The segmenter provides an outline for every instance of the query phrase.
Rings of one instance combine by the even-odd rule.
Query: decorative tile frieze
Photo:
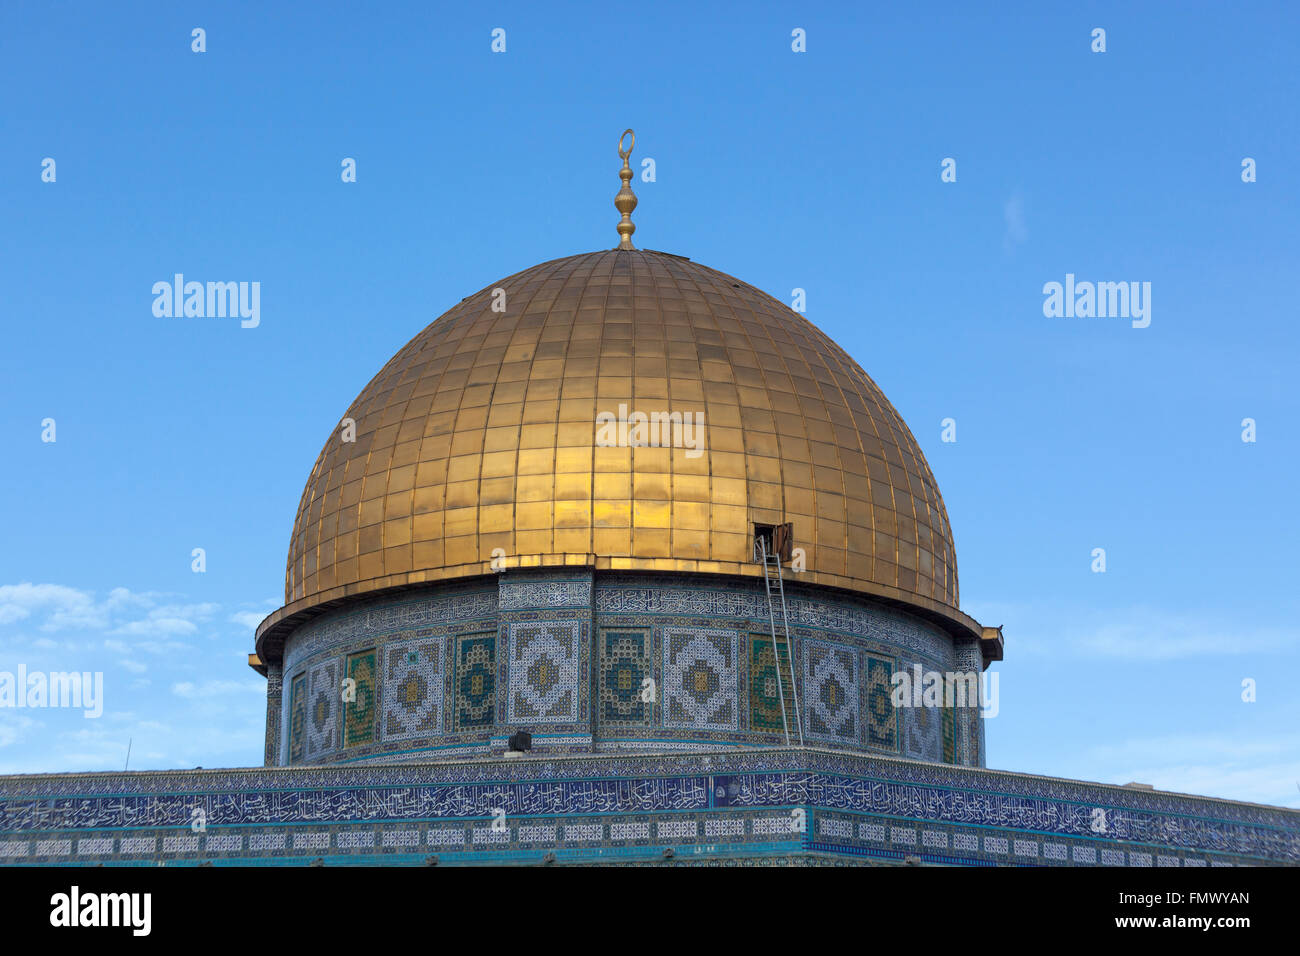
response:
[[[496,634],[479,635],[460,636],[456,641],[455,700],[457,730],[489,729],[495,725],[496,681]]]
[[[791,735],[790,739],[797,742],[798,729],[794,699],[794,676],[788,643],[784,638],[778,637],[775,642],[770,634],[750,634],[748,644],[749,730],[767,734]]]
[[[513,622],[508,625],[508,671],[507,724],[528,727],[576,723],[579,718],[580,677],[581,673],[580,622],[572,621]]]
[[[514,574],[506,573],[499,578],[499,610],[504,612],[532,609],[585,608],[591,607],[593,583],[590,575],[579,579],[566,579],[551,577],[541,580],[528,578],[518,579]]]
[[[899,748],[899,708],[894,707],[892,676],[896,667],[893,659],[868,653],[863,655],[866,678],[863,698],[865,735],[865,743],[870,748],[896,752]]]
[[[343,746],[345,750],[374,743],[375,738],[377,679],[377,654],[373,648],[363,652],[349,655],[346,660],[346,682],[342,696],[343,714]]]
[[[601,633],[599,668],[599,700],[597,726],[605,736],[619,728],[642,728],[650,726],[653,718],[655,696],[653,678],[650,634],[646,631],[611,629]]]
[[[445,639],[441,637],[413,638],[391,641],[384,646],[382,700],[381,735],[385,741],[402,741],[438,736],[442,731],[444,686],[443,682]]]
[[[498,611],[498,595],[494,581],[490,588],[482,586],[466,589],[446,585],[429,587],[409,595],[371,598],[360,601],[355,608],[342,609],[322,616],[299,627],[285,642],[284,673],[293,673],[302,659],[330,650],[341,652],[363,642],[375,645],[382,638],[398,632],[484,620],[495,621]]]
[[[739,730],[738,683],[739,633],[733,630],[677,628],[663,629],[663,727],[702,730]]]
[[[536,859],[525,855],[560,843],[593,856],[621,846],[649,860],[661,845],[712,847],[720,842],[740,841],[727,852],[764,856],[776,841],[812,841],[812,833],[770,824],[806,810],[809,832],[817,824],[818,852],[841,852],[852,858],[898,850],[940,862],[1115,865],[1125,852],[1131,865],[1194,865],[1261,862],[1300,864],[1300,811],[830,751],[770,750],[692,755],[580,757],[395,766],[0,777],[0,860],[140,862],[161,851],[168,859],[193,860],[218,851],[228,860],[290,854],[343,856],[376,852],[374,841],[344,835],[384,833],[382,851],[416,857],[435,844],[447,852],[490,852],[503,862]],[[477,841],[437,843],[434,828],[449,834],[486,830]],[[205,841],[190,831],[191,812],[202,806],[210,829]],[[507,836],[490,836],[490,807],[506,811]],[[1095,830],[1094,808],[1105,809],[1106,835]],[[124,830],[115,851],[103,852],[111,841]]]
[[[288,744],[287,762],[291,764],[301,763],[306,758],[306,749],[308,718],[307,674],[300,674],[293,680],[289,697],[287,726]]]
[[[803,691],[801,699],[806,736],[810,739],[839,744],[858,745],[860,737],[860,691],[857,650],[850,647],[818,641],[803,641]]]
[[[315,759],[333,751],[337,746],[338,714],[342,693],[338,659],[327,659],[314,667],[308,674],[306,760]]]

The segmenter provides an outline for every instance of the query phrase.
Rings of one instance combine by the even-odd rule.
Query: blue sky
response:
[[[245,666],[256,621],[281,603],[289,527],[310,465],[344,408],[394,351],[460,298],[538,261],[615,245],[618,133],[636,128],[636,158],[655,158],[657,182],[638,182],[637,245],[688,255],[789,301],[794,287],[807,289],[808,315],[864,366],[911,425],[942,487],[956,537],[963,607],[984,623],[1006,625],[999,716],[987,728],[990,766],[1300,806],[1295,475],[1299,461],[1295,295],[1297,268],[1297,7],[1289,4],[999,4],[992,13],[953,3],[919,12],[853,4],[468,5],[82,4],[5,4],[0,14],[0,275],[5,295],[0,387],[4,548],[0,548],[0,670],[103,670],[106,714],[0,710],[0,772],[93,770],[135,768],[260,764],[265,684]],[[174,275],[261,282],[261,321],[155,318],[151,285]],[[1082,280],[1151,282],[1151,323],[1043,316],[1043,286],[1070,273]],[[358,182],[340,182],[342,158],[356,158]],[[957,160],[957,182],[940,182],[943,158]],[[1256,160],[1258,182],[1241,182],[1242,158]],[[791,52],[793,28],[807,30],[807,53]],[[207,52],[191,52],[192,28],[206,29]],[[957,442],[941,442],[941,420],[957,420]],[[190,571],[194,547],[206,549],[207,573]],[[56,419],[57,442],[41,442],[42,419]],[[1095,547],[1106,548],[1107,573],[1091,572]],[[1106,29],[1106,53],[1091,52],[1093,28]],[[495,27],[506,29],[506,53],[490,52]],[[1245,417],[1257,421],[1257,442],[1240,440]],[[43,158],[56,160],[56,182],[41,182]],[[1256,680],[1257,701],[1242,702],[1242,680]]]

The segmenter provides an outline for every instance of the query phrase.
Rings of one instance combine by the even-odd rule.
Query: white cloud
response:
[[[1263,737],[1241,734],[1209,733],[1197,735],[1170,735],[1128,739],[1116,743],[1095,745],[1086,751],[1083,758],[1097,767],[1105,766],[1107,783],[1137,782],[1151,784],[1160,790],[1300,808],[1300,734],[1279,734]]]
[[[254,630],[267,615],[263,612],[249,611],[242,611],[231,615],[230,621],[248,630]]]
[[[198,629],[199,625],[209,620],[219,609],[219,605],[210,603],[187,605],[165,605],[150,609],[144,617],[119,625],[110,633],[134,636],[167,637],[194,634]]]
[[[261,695],[266,693],[265,683],[254,681],[210,680],[196,684],[192,682],[180,682],[172,685],[172,691],[175,695],[189,699],[194,699],[231,696],[251,693]]]
[[[1108,657],[1130,659],[1167,660],[1212,655],[1259,653],[1300,646],[1300,631],[1277,628],[1243,628],[1239,625],[1220,625],[1197,619],[1138,611],[1121,620],[1093,624],[1089,629],[1073,635],[1073,639],[1083,652]]]
[[[103,610],[97,607],[91,593],[60,585],[24,583],[0,586],[0,625],[26,619],[38,611],[48,612],[50,621],[80,622],[85,626],[102,626],[97,623],[103,620]]]
[[[192,634],[219,611],[219,605],[212,603],[186,604],[159,604],[160,595],[155,592],[136,593],[121,587],[112,589],[104,599],[97,599],[94,592],[61,585],[24,583],[0,586],[0,625],[40,618],[39,630],[48,633],[69,629],[102,631],[129,636],[165,637]],[[44,649],[54,649],[58,644],[44,637],[35,645]]]
[[[39,722],[24,715],[15,715],[9,712],[0,721],[0,747],[4,747],[14,743],[22,736],[27,735],[33,729],[43,725]]]
[[[1300,628],[1244,624],[1239,620],[1217,621],[1208,616],[1148,607],[1099,610],[1045,606],[997,604],[971,605],[966,610],[983,623],[1005,624],[1004,635],[1009,652],[1058,656],[1065,654],[1088,658],[1163,661],[1210,656],[1254,654],[1300,649]]]
[[[1265,737],[1222,733],[1167,735],[1129,739],[1114,743],[1102,743],[1091,746],[1087,751],[1088,756],[1115,762],[1123,762],[1234,760],[1249,757],[1269,757],[1290,756],[1300,753],[1300,733],[1280,734]]]

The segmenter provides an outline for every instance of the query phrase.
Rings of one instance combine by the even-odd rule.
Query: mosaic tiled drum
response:
[[[289,636],[281,672],[292,692],[284,696],[268,765],[421,760],[501,754],[515,729],[531,731],[535,750],[562,753],[623,751],[670,752],[714,750],[719,746],[772,746],[799,738],[838,749],[892,754],[931,761],[983,766],[982,728],[976,693],[965,706],[894,706],[894,673],[980,673],[983,658],[976,642],[959,643],[934,623],[863,597],[794,582],[786,588],[790,638],[779,638],[774,656],[765,588],[751,578],[573,569],[504,571],[489,578],[371,595],[322,613]]]

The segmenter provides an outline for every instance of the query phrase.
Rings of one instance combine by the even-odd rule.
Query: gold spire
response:
[[[621,238],[617,249],[635,249],[630,239],[636,228],[631,219],[631,214],[637,205],[638,201],[629,184],[634,174],[628,161],[635,144],[635,135],[633,129],[626,129],[619,139],[618,153],[624,162],[619,174],[622,181],[622,186],[615,199],[615,205],[622,215],[617,230]],[[625,150],[623,144],[625,139],[631,135],[631,142]]]

